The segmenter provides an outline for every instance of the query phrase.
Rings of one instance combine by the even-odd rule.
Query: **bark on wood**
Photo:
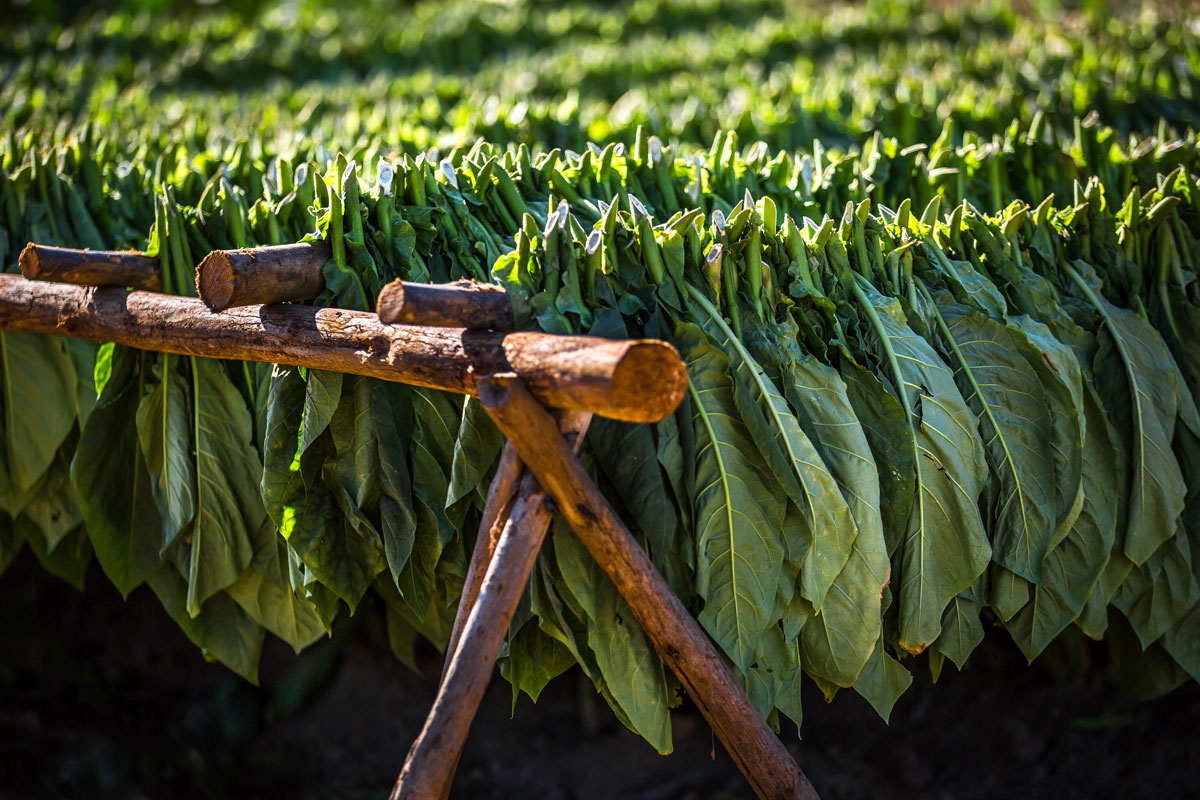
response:
[[[19,265],[22,273],[27,279],[90,286],[110,286],[131,287],[151,291],[161,291],[160,267],[158,260],[136,251],[104,251],[82,250],[41,245],[30,242],[26,245],[19,257]]]
[[[28,281],[16,275],[0,275],[0,329],[57,335],[117,343],[141,349],[208,357],[287,364],[363,375],[459,393],[477,394],[477,376],[505,372],[517,373],[541,402],[551,407],[588,411],[617,419],[638,422],[655,422],[673,411],[686,391],[686,374],[677,352],[668,343],[652,340],[615,341],[585,336],[558,336],[532,332],[504,333],[418,326],[384,326],[374,313],[294,305],[251,306],[214,314],[199,300],[112,288],[98,289]]]
[[[460,646],[454,655],[422,731],[408,753],[403,769],[390,796],[390,800],[441,800],[448,788],[472,720],[493,673],[496,655],[503,641],[541,545],[551,514],[544,502],[527,504],[523,498],[517,498],[486,574],[479,598],[468,619]],[[539,516],[545,516],[544,526]]]
[[[462,629],[478,595],[484,575],[494,553],[499,536],[511,511],[512,503],[516,496],[527,499],[540,490],[535,478],[524,469],[511,443],[506,443],[489,491],[468,570],[446,653],[446,669],[460,639]],[[561,432],[578,453],[592,416],[586,412],[565,412],[558,418]]]
[[[490,530],[495,532],[495,541],[485,545],[481,554],[478,540],[476,547],[480,569],[477,588],[470,589],[471,575],[458,610],[464,621],[460,639],[452,638],[439,691],[422,732],[411,747],[404,768],[393,793],[393,798],[447,798],[459,759],[482,695],[495,671],[496,658],[553,517],[552,503],[528,471],[524,471],[514,494]],[[566,412],[557,424],[573,451],[578,451],[591,418],[588,413]]]
[[[326,288],[321,268],[331,258],[329,246],[323,243],[297,243],[293,244],[233,250],[218,250],[210,252],[196,268],[196,286],[200,297],[212,310],[219,311],[235,307],[309,299],[319,295]]]
[[[500,286],[467,280],[462,280],[447,284],[420,284],[395,280],[384,287],[378,297],[377,310],[381,321],[387,324],[407,324],[458,327],[473,329],[507,331],[514,327],[512,306],[506,292]]]
[[[448,644],[445,651],[446,657],[441,675],[444,680],[452,658],[457,649],[469,613],[474,604],[488,566],[491,561],[500,532],[511,513],[513,499],[523,467],[512,444],[506,442],[490,487],[478,529],[477,535]]]
[[[620,593],[666,663],[674,671],[760,799],[797,798],[816,800],[817,794],[778,738],[768,728],[699,624],[692,618],[560,437],[555,422],[518,381],[496,375],[480,381],[480,399],[494,421],[518,450],[518,455],[556,503],[558,509]]]

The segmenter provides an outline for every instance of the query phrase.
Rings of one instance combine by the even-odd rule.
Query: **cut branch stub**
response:
[[[131,287],[151,291],[160,291],[162,286],[158,260],[136,251],[96,251],[47,246],[29,242],[19,255],[19,268],[27,279],[87,286],[108,286]]]
[[[514,324],[512,305],[506,292],[499,286],[463,279],[449,284],[420,284],[395,280],[384,287],[378,297],[377,310],[381,321],[387,324],[413,324],[504,331],[513,329]]]
[[[196,285],[199,296],[211,309],[218,311],[237,307],[315,298],[325,289],[322,267],[330,257],[330,247],[323,243],[304,243],[233,250],[218,250],[210,252],[196,268]]]
[[[0,275],[0,329],[114,342],[134,348],[199,356],[286,364],[368,376],[459,393],[477,394],[476,376],[507,372],[517,374],[544,405],[577,410],[632,422],[654,422],[673,412],[686,390],[686,372],[675,348],[658,340],[610,340],[587,336],[561,336],[532,332],[506,333],[420,326],[382,325],[375,313],[297,305],[255,305],[214,314],[200,300],[112,288],[94,289],[61,284],[32,282],[15,275]]]

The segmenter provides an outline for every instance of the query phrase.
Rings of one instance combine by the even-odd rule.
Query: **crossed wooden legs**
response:
[[[506,375],[480,379],[479,398],[517,455],[504,455],[486,505],[498,514],[493,524],[485,517],[480,533],[489,539],[477,545],[459,613],[462,633],[452,642],[438,695],[422,732],[413,745],[391,796],[392,800],[443,800],[447,795],[467,733],[494,668],[496,657],[554,512],[560,512],[618,590],[662,658],[679,679],[760,798],[817,800],[816,792],[787,751],[755,709],[710,640],[674,594],[574,455],[591,416],[574,414],[557,423],[515,376]],[[541,489],[526,477],[517,479],[516,457],[529,469]],[[472,574],[484,572],[475,603],[471,604]],[[498,527],[500,531],[491,554],[491,532]],[[562,434],[576,434],[572,443]],[[484,571],[483,558],[492,555]]]

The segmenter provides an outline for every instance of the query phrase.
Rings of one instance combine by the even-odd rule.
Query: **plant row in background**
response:
[[[1200,674],[1200,564],[1195,560],[1200,460],[1197,256],[1200,155],[1195,138],[1126,138],[1091,121],[1060,138],[1040,119],[987,140],[947,130],[926,148],[876,136],[852,156],[782,153],[724,132],[705,150],[669,145],[639,129],[629,142],[573,152],[477,144],[438,158],[367,147],[342,155],[283,156],[245,145],[211,153],[178,143],[148,159],[88,133],[45,148],[10,137],[0,157],[4,263],[25,240],[79,247],[141,246],[161,261],[166,292],[192,295],[193,267],[209,249],[325,238],[332,246],[321,304],[367,309],[387,280],[491,279],[509,290],[523,328],[669,339],[687,362],[690,392],[677,413],[654,426],[595,420],[584,459],[670,583],[729,658],[764,716],[800,719],[799,676],[806,673],[829,695],[851,686],[885,715],[910,682],[911,655],[925,652],[936,675],[946,659],[961,667],[989,626],[1002,626],[1031,660],[1060,637],[1106,637],[1140,692],[1156,695]],[[123,594],[146,582],[205,653],[253,680],[265,631],[302,649],[373,595],[382,599],[395,652],[411,664],[416,636],[445,644],[484,494],[503,440],[474,400],[352,376],[168,355],[7,333],[0,336],[3,382],[0,565],[26,543],[50,570],[79,583],[92,555]],[[501,655],[505,677],[530,695],[577,663],[624,722],[662,751],[670,749],[669,711],[679,690],[618,596],[569,530],[560,527],[543,552]]]
[[[1059,133],[1070,133],[1073,118],[1093,114],[1125,135],[1154,133],[1161,121],[1175,128],[1200,127],[1197,34],[1193,23],[1159,11],[1083,13],[1051,6],[1033,17],[1017,14],[1010,3],[993,3],[968,10],[930,10],[917,3],[891,0],[814,8],[754,0],[646,0],[615,5],[521,1],[509,3],[421,2],[399,14],[389,3],[355,3],[333,11],[291,2],[269,4],[251,20],[217,9],[189,17],[153,13],[96,15],[67,27],[17,26],[0,34],[0,118],[4,129],[32,134],[41,142],[91,124],[109,132],[123,153],[145,147],[156,153],[169,140],[183,136],[193,152],[210,152],[238,140],[265,141],[270,153],[290,153],[298,132],[337,153],[377,141],[404,147],[412,156],[431,147],[469,146],[475,139],[582,150],[587,142],[627,141],[641,124],[671,143],[708,145],[719,129],[733,129],[746,141],[762,139],[774,148],[857,147],[879,130],[907,145],[935,140],[947,120],[990,139],[1014,119],[1026,127],[1039,110]]]

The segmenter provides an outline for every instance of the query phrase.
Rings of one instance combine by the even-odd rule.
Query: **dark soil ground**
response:
[[[296,657],[277,642],[267,645],[260,689],[204,659],[142,588],[124,602],[97,570],[82,595],[48,575],[25,553],[0,580],[0,798],[384,798],[432,700],[440,660],[428,652],[422,678],[392,659],[377,610],[364,609],[345,633]],[[915,664],[918,679],[886,725],[851,691],[827,703],[814,688],[807,696],[802,741],[785,729],[785,740],[825,800],[849,798],[1151,798],[1200,797],[1200,686],[1190,685],[1152,702],[1127,701],[1094,677],[1059,680],[1049,665],[1027,667],[1001,631],[990,635],[961,675],[949,667],[935,687],[922,661]],[[693,707],[674,713],[675,754],[663,758],[620,726],[575,672],[552,682],[536,706],[523,697],[512,716],[510,687],[497,677],[486,696],[461,763],[454,798],[693,800],[750,798],[750,791]]]

